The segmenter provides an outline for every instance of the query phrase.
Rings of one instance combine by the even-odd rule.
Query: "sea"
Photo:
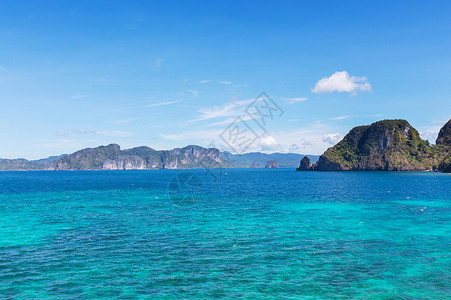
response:
[[[283,168],[275,169],[72,171],[0,172],[0,299],[7,299],[209,299],[213,298],[280,299],[451,299],[451,175],[431,172],[299,172]]]

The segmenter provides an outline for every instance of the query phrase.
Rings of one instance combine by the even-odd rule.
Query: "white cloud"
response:
[[[294,144],[290,145],[289,150],[289,152],[299,153],[300,152],[305,151],[305,149],[314,145],[312,142],[306,140],[304,140],[299,143],[300,144]]]
[[[366,117],[372,118],[381,117],[385,115],[383,114],[369,114],[371,115],[366,115]]]
[[[284,130],[280,132],[271,132],[271,134],[259,134],[260,137],[246,149],[246,152],[257,152],[272,153],[276,152],[285,153],[289,152],[303,154],[312,154],[317,155],[321,154],[331,146],[331,142],[336,143],[341,139],[342,135],[337,133],[329,134],[332,129],[324,124],[311,124],[304,128],[289,132]],[[208,145],[213,141],[216,148],[233,152],[234,150],[229,148],[220,137],[221,133],[224,131],[224,127],[219,129],[186,131],[175,134],[161,134],[160,136],[168,140],[177,141],[186,141],[204,146]]]
[[[190,92],[194,97],[198,97],[199,93],[199,91],[197,90],[188,90],[188,92]]]
[[[293,104],[299,102],[303,102],[308,100],[308,98],[304,97],[300,97],[298,98],[287,98],[289,104]]]
[[[206,109],[200,109],[199,112],[202,115],[195,121],[199,121],[220,118],[235,118],[243,114],[246,107],[256,99],[248,99],[250,100],[232,101],[227,103],[220,106],[216,106],[212,108]]]
[[[339,142],[342,138],[342,136],[338,133],[335,133],[331,134],[327,134],[323,135],[322,139],[324,143],[328,143],[332,145],[334,145]]]
[[[431,143],[435,144],[439,132],[442,126],[432,126],[434,127],[425,128],[420,131],[420,135],[422,139],[427,140]]]
[[[229,81],[228,81],[220,81],[218,82],[222,84],[229,85],[233,83]]]
[[[271,136],[267,136],[260,139],[260,143],[262,148],[262,150],[273,150],[277,149],[279,145],[275,139],[275,138]]]
[[[339,116],[331,118],[331,120],[341,120],[351,118],[351,116]]]
[[[212,80],[202,80],[198,83],[204,84],[209,82]]]
[[[325,77],[321,79],[317,82],[315,86],[312,90],[313,93],[321,93],[344,92],[348,92],[354,95],[359,91],[371,91],[371,86],[366,77],[362,77],[350,76],[347,71],[343,71],[339,72],[336,72],[329,77]]]
[[[174,101],[166,101],[154,103],[142,106],[143,107],[154,107],[163,106],[179,103],[183,101],[181,100],[178,100]]]

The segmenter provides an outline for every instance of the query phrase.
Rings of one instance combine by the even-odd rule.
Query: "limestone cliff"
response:
[[[434,148],[438,160],[441,161],[437,168],[441,172],[451,173],[451,120],[449,120],[441,129],[439,133],[438,137],[436,141],[436,147]]]
[[[209,168],[230,167],[227,161],[220,157],[220,151],[212,148],[208,149],[198,146],[190,146],[168,150],[158,151],[148,147],[140,147],[123,150],[120,149],[119,145],[111,144],[112,145],[84,149],[63,157],[51,163],[49,167],[50,170],[131,170],[154,169],[176,169]]]
[[[300,165],[298,169],[297,167],[297,171],[306,171],[311,170],[312,166],[310,158],[308,156],[304,156],[300,162]]]
[[[266,163],[265,168],[279,168],[278,163],[274,160],[270,160]]]
[[[316,165],[313,165],[311,169],[323,171],[332,170],[375,170],[398,171],[433,170],[443,159],[443,150],[436,150],[430,146],[428,142],[421,139],[417,131],[406,120],[383,120],[367,126],[359,126],[354,128],[336,145],[328,149],[319,159]]]

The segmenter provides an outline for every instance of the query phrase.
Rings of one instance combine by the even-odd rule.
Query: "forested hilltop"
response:
[[[451,164],[451,120],[446,123],[440,131],[435,145],[431,145],[420,138],[418,131],[405,120],[395,119],[397,120],[382,120],[366,126],[359,126],[352,129],[339,143],[325,151],[316,164],[311,164],[309,158],[303,158],[298,171],[309,170],[328,171],[351,170],[374,171],[417,171],[422,170],[450,172]]]
[[[264,168],[268,161],[273,160],[277,161],[280,167],[290,167],[295,168],[303,155],[291,153],[277,153],[269,154],[257,152],[237,155],[229,152],[223,152],[214,148],[206,148],[194,145],[168,150],[156,150],[152,148],[144,146],[122,150],[118,144],[111,144],[110,145],[83,149],[71,154],[34,161],[30,161],[23,159],[0,159],[0,171],[56,170],[133,170],[156,169],[194,169],[217,168],[244,168],[257,167]],[[310,156],[313,160],[317,160],[318,156]]]

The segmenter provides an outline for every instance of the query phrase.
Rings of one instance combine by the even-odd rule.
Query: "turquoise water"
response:
[[[198,170],[50,172],[0,172],[0,298],[196,298],[281,298],[304,299],[334,298],[381,299],[451,299],[451,175],[421,172],[296,172],[290,169],[235,169],[213,174]],[[170,183],[184,178],[195,178],[180,189]]]

